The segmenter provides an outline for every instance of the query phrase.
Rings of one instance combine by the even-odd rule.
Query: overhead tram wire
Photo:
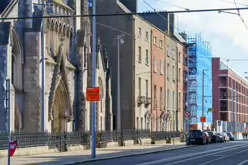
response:
[[[10,20],[31,19],[52,18],[65,18],[86,17],[90,17],[97,16],[95,17],[114,16],[121,16],[136,15],[143,14],[148,15],[157,14],[157,12],[151,12],[147,13],[141,12],[131,12],[129,13],[114,13],[102,14],[98,14],[92,15],[94,14],[82,15],[55,15],[47,16],[41,17],[43,16],[31,17],[16,17],[0,18],[0,20]],[[243,7],[245,8],[224,8],[208,9],[204,9],[186,10],[181,10],[169,11],[159,12],[160,14],[164,14],[164,13],[168,14],[177,13],[191,13],[208,12],[214,12],[225,11],[242,10],[248,10],[248,7]]]
[[[236,9],[238,13],[238,15],[240,19],[248,31],[248,27],[240,13],[240,11],[237,5],[236,0],[233,0],[236,7]]]

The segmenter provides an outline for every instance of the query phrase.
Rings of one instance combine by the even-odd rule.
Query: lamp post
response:
[[[207,69],[203,69],[202,74],[202,117],[204,117],[204,108],[205,110],[204,105],[204,90],[205,82],[204,84],[205,78],[205,71],[207,71]],[[202,131],[204,131],[204,121],[202,121]]]
[[[122,38],[126,35],[124,34],[120,34],[122,35],[118,35],[115,39],[114,37],[114,40],[117,40],[117,130],[120,131],[121,131],[121,113],[120,98],[120,44],[124,44],[124,39]]]

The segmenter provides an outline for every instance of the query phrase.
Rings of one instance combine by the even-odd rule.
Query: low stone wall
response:
[[[135,140],[126,140],[124,141],[123,142],[123,146],[133,146],[135,144],[134,141]]]
[[[49,149],[49,147],[48,146],[44,146],[42,147],[38,147],[22,148],[17,148],[15,152],[14,156],[25,156],[34,155],[41,154],[50,153],[59,152],[59,150],[57,149]],[[8,155],[8,150],[0,150],[0,157],[7,157]]]
[[[118,142],[107,142],[107,144],[101,143],[100,144],[100,148],[111,148],[118,147],[119,146]]]

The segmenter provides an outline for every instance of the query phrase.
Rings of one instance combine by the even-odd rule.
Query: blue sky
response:
[[[239,18],[238,15],[214,12],[210,12],[208,13],[191,13],[177,14],[177,28],[181,31],[185,31],[191,34],[197,33],[201,33],[202,39],[211,43],[213,55],[225,59],[248,59],[248,30]],[[233,0],[172,0],[144,0],[149,4],[158,11],[167,10],[184,10],[183,8],[193,9],[220,8],[231,8],[235,7]],[[248,60],[243,60],[241,61],[229,61],[228,64],[231,67],[241,75],[245,76],[244,72],[248,72]],[[139,6],[139,11],[145,11],[149,10],[152,11],[152,8],[147,5],[143,0],[138,0]],[[246,24],[248,25],[248,10],[246,11],[242,11],[240,12]],[[242,4],[248,5],[248,0],[236,0],[238,7],[246,7]]]

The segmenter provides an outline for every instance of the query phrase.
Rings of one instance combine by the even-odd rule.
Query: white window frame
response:
[[[163,41],[161,39],[159,42],[159,47],[162,48],[163,48]]]
[[[142,35],[142,30],[139,26],[138,31],[138,36],[141,37]]]
[[[146,41],[150,40],[149,39],[149,34],[147,30],[146,32]]]
[[[156,57],[154,57],[154,72],[156,73],[157,72],[157,68]]]
[[[163,70],[164,70],[163,66],[163,62],[164,61],[160,60],[160,74],[163,75]]]

